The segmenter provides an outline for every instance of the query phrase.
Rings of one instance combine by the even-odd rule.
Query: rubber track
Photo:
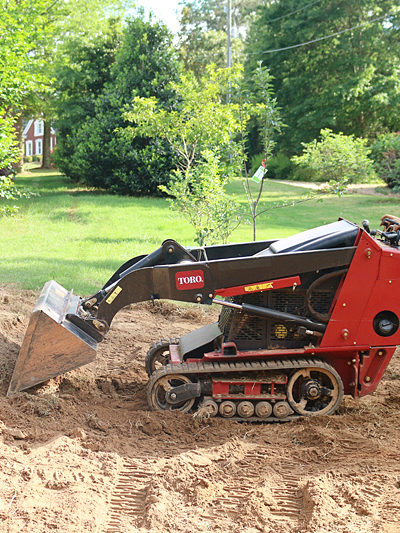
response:
[[[205,374],[210,374],[214,376],[219,374],[234,373],[240,373],[277,370],[285,371],[311,367],[316,368],[332,369],[332,367],[323,360],[311,358],[303,359],[285,359],[262,361],[253,361],[231,362],[223,363],[217,362],[169,364],[160,369],[155,371],[150,377],[147,390],[148,402],[151,407],[151,392],[156,381],[162,377],[169,375],[185,375],[189,376]],[[229,419],[236,420],[247,422],[284,422],[293,420],[299,418],[299,415],[293,414],[284,418],[269,417],[265,419],[254,417],[249,418],[233,417]]]
[[[147,375],[150,376],[152,372],[150,367],[152,360],[153,354],[157,352],[159,349],[163,348],[168,349],[171,344],[179,344],[179,338],[171,338],[169,339],[163,339],[159,341],[154,343],[149,349],[146,355],[145,360],[145,367]]]

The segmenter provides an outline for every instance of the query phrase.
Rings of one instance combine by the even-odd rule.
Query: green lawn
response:
[[[38,192],[40,196],[20,201],[21,209],[16,217],[0,219],[0,244],[2,252],[0,262],[0,282],[12,282],[24,288],[40,289],[47,280],[54,279],[69,289],[73,288],[79,294],[86,295],[98,289],[121,264],[133,256],[153,251],[167,238],[173,238],[185,245],[193,245],[193,232],[191,226],[169,208],[166,200],[158,198],[132,198],[109,195],[77,186],[53,171],[44,173],[38,169],[18,178],[17,183]],[[259,219],[257,238],[261,240],[289,235],[317,225],[334,221],[340,216],[359,223],[365,218],[369,218],[372,227],[377,227],[379,218],[386,212],[399,214],[399,199],[352,194],[341,198],[333,197],[325,198],[322,202],[312,201],[292,207],[274,210]],[[269,180],[266,184],[263,206],[268,207],[281,200],[294,200],[307,193],[306,189],[277,183]],[[242,224],[231,237],[231,242],[251,240],[252,230],[250,224]],[[245,198],[240,181],[230,185],[230,192],[244,203]]]

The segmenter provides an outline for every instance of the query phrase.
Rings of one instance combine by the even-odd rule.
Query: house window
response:
[[[42,155],[42,140],[38,139],[37,141],[36,139],[36,155]]]
[[[34,135],[37,136],[42,136],[43,134],[43,120],[35,120],[34,125]]]
[[[26,141],[25,144],[25,155],[27,156],[31,156],[33,155],[32,151],[33,153],[32,147],[33,149],[33,145],[32,141]]]

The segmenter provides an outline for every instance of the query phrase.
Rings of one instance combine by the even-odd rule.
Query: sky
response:
[[[134,3],[137,7],[141,6],[145,8],[146,13],[152,11],[155,17],[165,23],[174,33],[178,31],[177,11],[179,11],[179,5],[178,7],[179,0],[138,0]]]

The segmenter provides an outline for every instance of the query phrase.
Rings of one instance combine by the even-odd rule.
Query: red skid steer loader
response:
[[[149,376],[148,399],[151,409],[190,412],[204,407],[210,415],[242,420],[265,421],[287,421],[298,417],[331,414],[338,408],[344,394],[361,397],[375,390],[400,340],[399,320],[400,312],[400,233],[395,221],[385,217],[386,231],[370,231],[367,221],[360,227],[343,219],[281,240],[189,248],[183,247],[173,240],[167,240],[153,253],[136,257],[123,264],[98,292],[86,298],[80,298],[53,281],[46,283],[33,311],[8,390],[9,396],[90,362],[95,358],[97,345],[109,330],[114,315],[123,307],[136,302],[161,299],[221,306],[219,320],[174,340],[155,343],[147,355],[146,366]]]

